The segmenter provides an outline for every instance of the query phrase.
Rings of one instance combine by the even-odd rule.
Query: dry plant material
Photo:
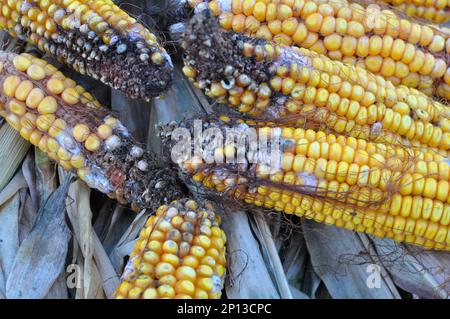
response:
[[[57,1],[5,0],[0,2],[0,28],[6,30],[12,35],[35,45],[45,52],[57,58],[60,62],[69,65],[79,73],[88,75],[122,92],[130,98],[141,98],[146,100],[159,95],[168,87],[171,81],[172,64],[170,58],[163,47],[159,45],[156,36],[109,0],[87,1]]]
[[[288,45],[295,45],[327,56],[332,59],[355,64],[381,76],[395,85],[402,84],[422,91],[429,95],[436,94],[443,98],[450,99],[450,70],[449,66],[450,42],[448,30],[437,26],[419,22],[373,3],[352,3],[346,0],[295,0],[284,1],[272,0],[265,1],[239,0],[222,0],[202,1],[192,0],[190,4],[198,9],[208,8],[218,17],[222,28],[247,35],[254,38],[269,40]]]
[[[284,127],[263,127],[256,130],[244,123],[233,126],[223,122],[203,122],[203,141],[195,141],[196,147],[201,146],[203,153],[189,157],[185,150],[177,147],[172,148],[172,157],[180,167],[181,171],[199,185],[242,203],[299,216],[357,231],[437,249],[450,249],[450,197],[449,192],[450,170],[448,158],[427,152],[414,152],[410,149],[348,137],[307,129]],[[189,130],[194,137],[195,124],[182,123],[182,130]],[[222,143],[214,143],[218,139]]]
[[[219,299],[222,291],[226,267],[226,237],[220,226],[220,219],[213,211],[211,206],[201,207],[193,200],[181,199],[158,208],[155,215],[150,216],[141,232],[124,272],[122,282],[116,292],[116,297],[122,299],[158,299],[162,298],[203,299]]]
[[[195,86],[201,89],[209,96],[253,118],[299,127],[310,126],[314,123],[338,133],[368,139],[380,137],[386,142],[427,148],[431,147],[445,157],[450,146],[450,108],[433,100],[417,90],[402,86],[398,86],[360,67],[349,66],[303,48],[292,47],[263,40],[257,40],[237,33],[224,31],[219,28],[218,20],[205,11],[194,16],[187,26],[183,46],[185,50],[185,61],[184,74],[192,80]]]
[[[2,172],[0,176],[0,191],[4,189],[10,181],[13,176],[25,157],[31,144],[21,138],[17,131],[16,131],[5,123],[0,126],[0,157],[2,160]]]
[[[133,139],[126,128],[106,109],[87,92],[72,80],[66,77],[52,65],[29,54],[4,53],[0,54],[0,100],[1,104],[0,115],[27,140],[44,152],[52,159],[58,162],[64,169],[73,171],[91,187],[97,189],[124,204],[129,204],[136,210],[158,207],[163,202],[174,199],[182,193],[176,182],[176,176],[168,169],[159,167],[153,155],[143,150]]]

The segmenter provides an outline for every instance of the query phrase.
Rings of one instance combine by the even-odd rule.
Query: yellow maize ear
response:
[[[167,88],[171,81],[172,64],[170,58],[162,46],[158,44],[156,36],[117,6],[111,0],[81,1],[66,0],[62,1],[0,0],[0,28],[8,31],[11,35],[34,44],[43,51],[52,55],[61,62],[69,65],[78,72],[88,75],[122,92],[130,98],[141,98],[146,100],[159,95]]]
[[[141,231],[123,275],[121,283],[115,293],[117,299],[220,299],[226,271],[226,237],[220,226],[220,217],[216,216],[210,206],[204,208],[200,207],[194,200],[182,199],[160,207],[147,221],[145,226]]]
[[[425,19],[435,23],[444,23],[450,21],[450,3],[446,0],[437,0],[433,1],[417,0],[414,1],[410,0],[381,0],[380,2],[386,3],[392,6],[397,9],[402,11],[410,16]]]
[[[190,3],[199,11],[208,8],[218,17],[222,28],[253,37],[269,40],[288,45],[296,45],[327,56],[332,59],[358,65],[393,82],[397,85],[402,84],[422,91],[429,95],[439,94],[443,98],[449,95],[448,88],[450,84],[444,76],[449,67],[450,41],[448,30],[412,21],[408,18],[402,18],[392,11],[373,3],[364,4],[350,3],[345,0],[297,0],[293,1],[265,0],[210,0]]]
[[[369,143],[365,140],[298,128],[263,127],[256,130],[245,124],[229,125],[219,121],[203,123],[204,149],[203,158],[195,156],[189,158],[173,157],[179,166],[181,171],[199,185],[242,203],[308,218],[361,232],[373,233],[381,237],[389,237],[430,248],[450,250],[450,216],[449,175],[450,163],[446,157],[436,158],[429,155],[429,162],[414,157],[412,151],[407,148],[401,149],[383,144]],[[207,148],[208,134],[213,134],[214,138],[227,137],[223,144]],[[191,124],[182,124],[187,128],[193,130]],[[237,137],[229,141],[228,136]]]
[[[185,52],[185,61],[184,74],[210,97],[248,116],[280,123],[294,122],[296,126],[309,125],[313,122],[339,133],[368,138],[381,135],[389,143],[419,142],[425,146],[441,150],[445,155],[450,147],[449,107],[431,99],[417,90],[402,86],[396,86],[378,75],[374,75],[362,68],[348,65],[335,61],[306,49],[283,45],[263,40],[257,40],[231,32],[227,32],[218,28],[217,19],[213,18],[206,11],[193,17],[187,27],[183,45]]]
[[[90,186],[103,192],[125,204],[130,204],[133,209],[145,209],[160,204],[165,196],[169,201],[182,193],[176,189],[175,176],[169,169],[158,168],[154,156],[146,152],[134,141],[125,127],[105,108],[79,85],[67,78],[53,66],[44,61],[26,53],[19,54],[0,52],[0,115],[26,139],[46,153],[66,170],[71,170]]]

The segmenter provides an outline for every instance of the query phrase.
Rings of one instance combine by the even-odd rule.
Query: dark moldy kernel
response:
[[[123,204],[129,204],[134,210],[147,209],[154,209],[160,204],[177,198],[183,195],[176,175],[170,167],[165,168],[159,165],[155,157],[150,152],[143,152],[142,156],[137,158],[130,155],[130,150],[136,143],[129,137],[125,137],[121,135],[121,145],[117,148],[111,151],[103,149],[98,151],[92,159],[99,166],[108,173],[108,178],[117,188],[114,195],[119,202]],[[148,167],[146,171],[139,170],[139,163],[142,161],[146,162]]]
[[[125,39],[112,45],[108,46],[104,45],[98,36],[90,40],[85,34],[78,31],[72,31],[60,30],[60,35],[54,40],[48,40],[49,45],[45,46],[44,50],[53,55],[62,63],[70,65],[76,71],[82,74],[86,74],[122,92],[127,96],[131,98],[141,98],[148,101],[150,98],[158,96],[170,86],[172,79],[172,67],[169,56],[163,65],[156,65],[146,60],[139,58],[145,53],[138,53],[139,51],[136,44]],[[122,51],[117,50],[122,45]],[[20,37],[26,39],[28,36]],[[152,54],[148,51],[147,55]]]
[[[10,31],[12,35],[36,45],[43,51],[52,54],[62,63],[67,64],[80,73],[88,75],[124,93],[127,97],[143,99],[147,101],[158,96],[170,86],[172,79],[172,63],[169,56],[164,49],[156,41],[156,37],[112,3],[106,1],[100,11],[97,4],[83,1],[75,7],[75,3],[61,4],[50,3],[50,7],[43,7],[38,3],[21,2],[20,8],[9,8],[7,3],[2,3],[18,17]],[[7,29],[11,24],[12,20],[0,13],[0,25]],[[109,11],[105,11],[104,7],[109,7]],[[41,25],[39,19],[44,19]],[[97,19],[97,23],[91,22]]]

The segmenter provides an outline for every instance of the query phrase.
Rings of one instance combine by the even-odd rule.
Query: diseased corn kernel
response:
[[[76,169],[81,168],[85,166],[85,159],[83,155],[79,154],[77,155],[73,155],[70,160],[70,164]]]

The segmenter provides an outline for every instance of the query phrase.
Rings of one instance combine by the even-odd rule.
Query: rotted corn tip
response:
[[[133,98],[140,98],[149,101],[151,98],[159,96],[170,87],[172,80],[173,65],[169,56],[166,52],[158,50],[152,53],[139,53],[136,46],[132,43],[128,46],[124,44],[122,49],[118,46],[116,50],[111,49],[110,56],[104,59],[98,68],[104,82],[121,91],[128,97]]]

